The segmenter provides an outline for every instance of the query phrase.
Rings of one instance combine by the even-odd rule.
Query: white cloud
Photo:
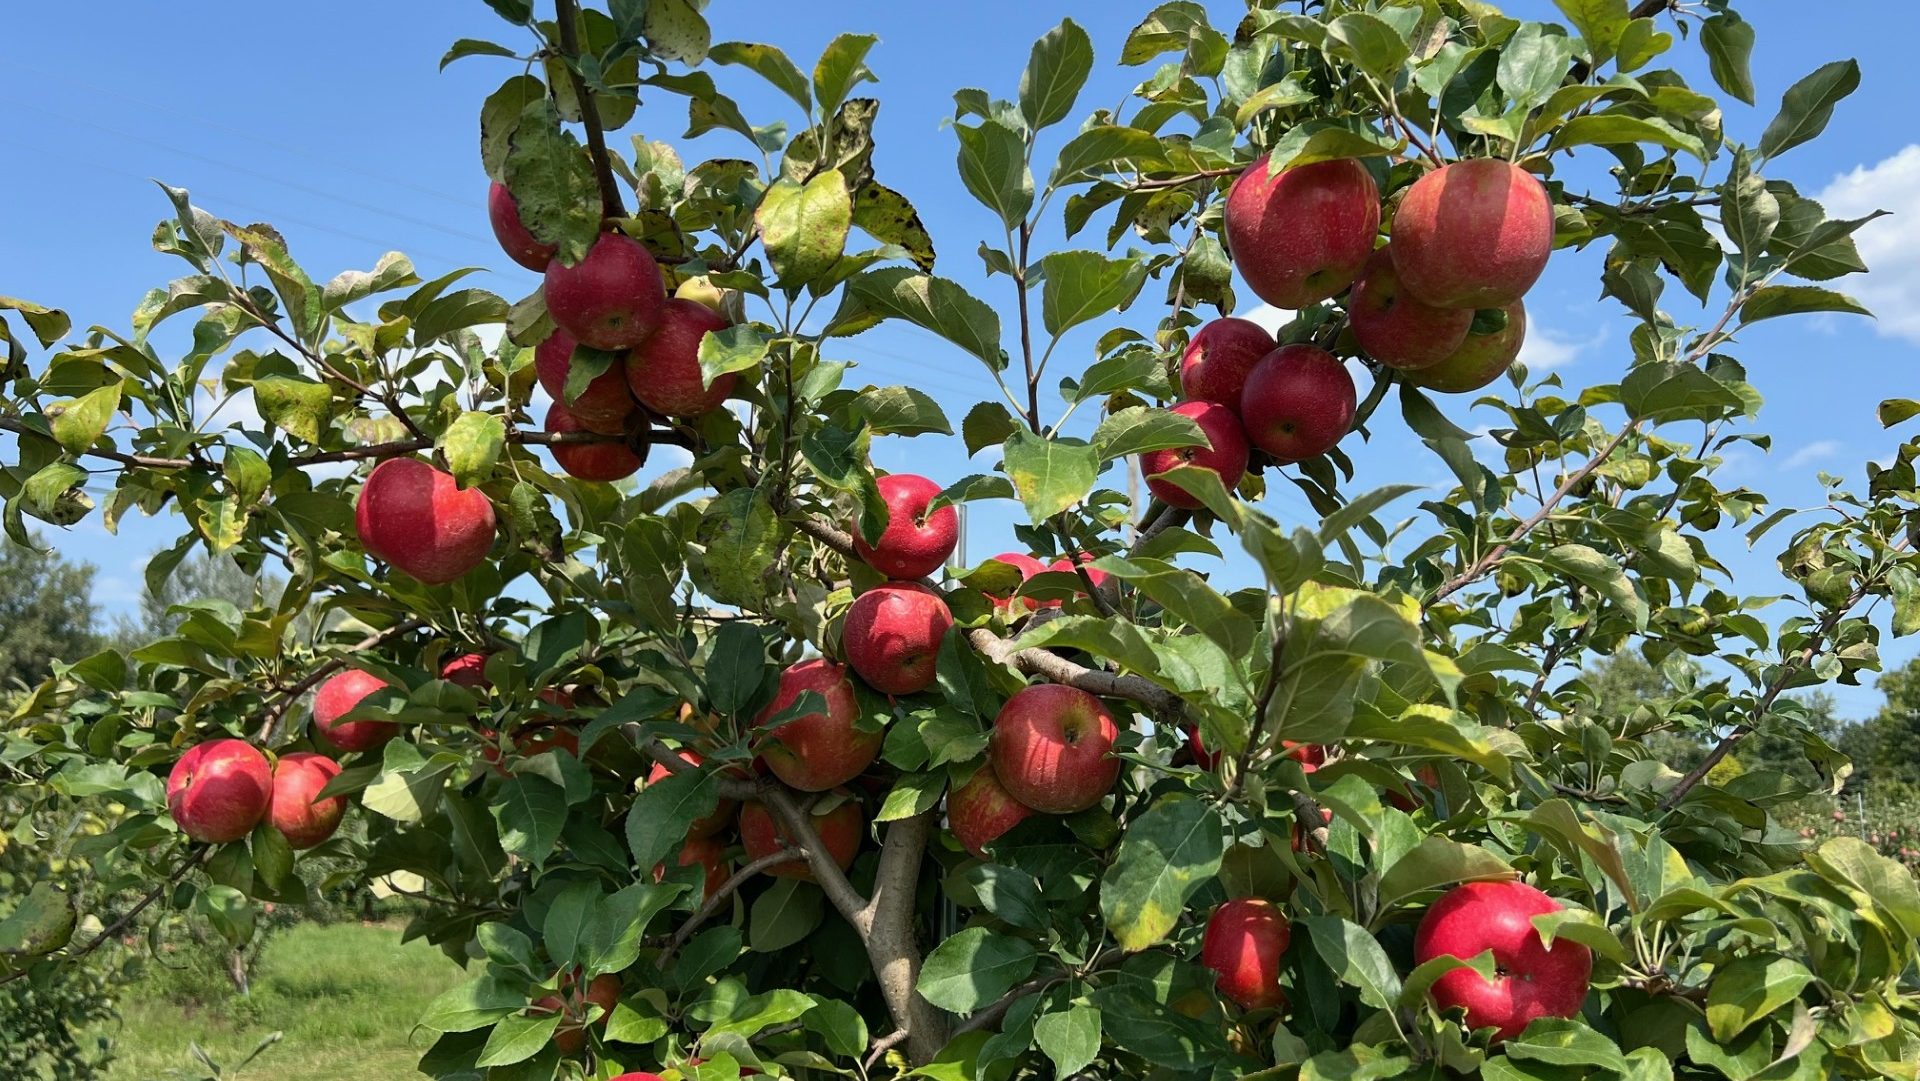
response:
[[[1842,444],[1835,440],[1818,440],[1797,449],[1781,463],[1781,469],[1792,469],[1835,456],[1842,448]]]
[[[1238,317],[1255,323],[1272,334],[1276,334],[1280,328],[1293,319],[1295,314],[1293,310],[1280,308],[1270,304],[1263,303],[1251,309],[1238,313]]]
[[[1527,367],[1529,375],[1537,375],[1570,365],[1583,354],[1603,344],[1607,337],[1605,328],[1601,328],[1592,336],[1584,340],[1573,338],[1545,327],[1534,321],[1528,324],[1518,360]]]
[[[1816,197],[1831,218],[1859,218],[1880,209],[1892,212],[1892,216],[1867,224],[1854,237],[1870,272],[1838,283],[1874,311],[1878,333],[1920,342],[1920,145],[1910,144],[1889,158],[1835,177]]]

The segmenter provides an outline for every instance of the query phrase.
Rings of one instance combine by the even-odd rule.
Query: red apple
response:
[[[1428,910],[1417,929],[1414,946],[1416,965],[1442,955],[1470,959],[1491,948],[1498,975],[1490,981],[1468,968],[1447,972],[1434,983],[1429,994],[1441,1011],[1465,1007],[1468,1028],[1494,1027],[1496,1040],[1512,1039],[1537,1017],[1571,1018],[1578,1015],[1588,990],[1592,959],[1589,947],[1558,937],[1550,948],[1545,946],[1531,918],[1562,909],[1561,904],[1541,891],[1519,881],[1470,882],[1449,890]]]
[[[476,652],[459,655],[444,663],[438,678],[472,689],[491,689],[491,685],[484,673],[487,655]]]
[[[1462,345],[1450,356],[1436,365],[1404,373],[1405,380],[1417,386],[1445,393],[1465,393],[1488,386],[1505,373],[1519,352],[1525,337],[1526,317],[1523,302],[1515,301],[1503,309],[1504,324],[1498,318],[1484,319],[1476,313],[1476,324],[1496,323],[1498,328],[1479,332],[1471,329]]]
[[[1207,748],[1203,741],[1200,730],[1197,725],[1189,723],[1183,726],[1183,732],[1188,742],[1191,754],[1195,763],[1205,770],[1212,770],[1220,759],[1220,754]]]
[[[966,783],[952,790],[947,799],[947,811],[950,829],[965,848],[979,860],[989,859],[984,848],[1032,814],[1033,810],[1013,798],[1000,783],[990,763],[983,763]]]
[[[1215,402],[1236,410],[1248,371],[1276,346],[1274,339],[1263,327],[1249,320],[1229,317],[1214,320],[1201,327],[1190,340],[1181,360],[1181,389],[1187,399]]]
[[[761,748],[761,756],[773,773],[791,787],[810,792],[826,791],[852,780],[867,768],[879,754],[884,737],[883,732],[858,729],[860,710],[846,667],[821,657],[790,666],[781,674],[775,696],[756,718],[756,728],[793,704],[806,691],[815,691],[825,699],[827,709],[802,715],[775,728]]]
[[[1172,506],[1192,510],[1204,506],[1199,499],[1169,480],[1156,480],[1156,476],[1183,465],[1204,467],[1215,472],[1230,493],[1244,476],[1249,458],[1248,442],[1239,417],[1227,406],[1208,401],[1189,401],[1173,406],[1170,412],[1193,419],[1211,444],[1207,447],[1190,447],[1154,450],[1140,455],[1140,467],[1150,493]]]
[[[456,580],[483,562],[491,549],[496,531],[494,507],[479,488],[460,489],[451,475],[413,458],[391,458],[380,463],[367,477],[356,502],[356,529],[364,549],[422,582],[437,585]]]
[[[609,1014],[617,1002],[621,986],[620,980],[612,973],[595,976],[583,994],[570,988],[574,981],[570,978],[565,981],[566,988],[561,995],[548,995],[533,1003],[532,1010],[539,1013],[561,1012],[563,1019],[553,1036],[553,1044],[565,1056],[580,1054],[586,1045],[588,1004],[598,1005],[602,1011],[596,1023],[604,1028]]]
[[[1093,806],[1112,789],[1121,769],[1121,761],[1111,755],[1119,729],[1106,703],[1088,692],[1063,684],[1032,684],[1007,699],[996,717],[988,751],[995,775],[1008,794],[1027,807],[1051,814],[1069,814]]]
[[[841,641],[848,662],[866,683],[882,693],[897,695],[914,694],[933,685],[939,647],[954,618],[940,593],[916,582],[890,582],[861,594],[851,605],[845,617]]]
[[[547,309],[557,327],[571,335],[577,342],[602,350],[628,349],[640,344],[660,325],[667,298],[657,263],[641,243],[616,232],[602,233],[583,260],[573,267],[555,259],[546,266],[544,292]]]
[[[1215,909],[1206,926],[1202,939],[1201,963],[1216,972],[1218,990],[1246,1011],[1278,1007],[1286,1000],[1279,985],[1282,957],[1290,942],[1290,925],[1275,905],[1258,897],[1227,901]]]
[[[342,770],[337,762],[325,756],[308,752],[296,752],[281,756],[274,767],[272,796],[268,819],[286,837],[292,848],[302,850],[317,846],[331,837],[338,827],[346,809],[346,798],[337,796],[317,801],[314,797]]]
[[[641,466],[641,459],[623,442],[609,441],[575,444],[553,444],[548,447],[559,466],[571,476],[590,481],[610,482],[632,476]],[[545,422],[545,430],[553,435],[587,430],[567,407],[556,401],[549,408]]]
[[[1406,191],[1392,222],[1395,267],[1406,289],[1430,305],[1449,308],[1495,308],[1518,301],[1538,279],[1550,256],[1554,233],[1554,213],[1550,195],[1538,179],[1513,164],[1493,159],[1476,159],[1453,163],[1423,176]]]
[[[691,835],[684,841],[677,859],[678,866],[683,867],[698,865],[704,868],[702,900],[709,898],[731,878],[731,867],[725,859],[726,844],[713,836]],[[656,883],[664,881],[665,867],[662,863],[654,868],[653,879]]]
[[[1250,374],[1241,400],[1241,416],[1249,442],[1285,464],[1318,456],[1334,447],[1351,430],[1357,407],[1356,387],[1344,364],[1327,351],[1308,344],[1293,344],[1276,349],[1260,362]]]
[[[244,838],[267,813],[274,788],[272,773],[264,753],[242,739],[222,738],[199,744],[187,750],[171,769],[165,790],[169,813],[182,832],[195,841],[206,843],[227,843]]]
[[[348,669],[329,678],[320,685],[313,700],[312,713],[318,734],[329,744],[345,752],[367,751],[380,747],[397,735],[398,725],[380,720],[339,721],[370,695],[389,686],[383,680],[363,670]]]
[[[1406,370],[1433,366],[1453,354],[1465,340],[1473,318],[1473,309],[1435,307],[1421,301],[1403,286],[1394,267],[1391,244],[1378,250],[1367,264],[1347,303],[1350,325],[1358,344],[1368,355],[1390,367]]]
[[[716,377],[710,386],[704,383],[698,355],[701,342],[707,333],[724,329],[728,324],[722,317],[697,302],[677,298],[666,301],[657,330],[633,350],[626,361],[625,378],[634,397],[654,412],[670,416],[697,416],[718,408],[734,388],[738,375],[730,372]]]
[[[991,557],[991,561],[1002,562],[1019,570],[1022,582],[1050,568],[1035,557],[1025,553],[1007,552]],[[995,608],[1007,608],[1012,602],[1013,590],[1009,590],[1005,595],[985,594]],[[1032,608],[1058,606],[1059,601],[1039,601],[1029,598],[1025,601]]]
[[[1302,743],[1282,739],[1281,744],[1287,756],[1302,764],[1304,772],[1310,774],[1326,763],[1326,748],[1322,745]]]
[[[1425,804],[1425,796],[1420,790],[1410,787],[1405,793],[1389,788],[1383,793],[1387,804],[1401,811],[1411,813]],[[1419,766],[1415,771],[1414,777],[1429,789],[1439,790],[1443,784],[1436,767],[1429,764]]]
[[[730,799],[721,799],[711,814],[695,821],[689,829],[689,837],[704,837],[714,834],[730,823],[737,808],[737,802]],[[656,761],[646,778],[648,784],[653,784],[667,777],[671,772],[665,764]],[[676,753],[683,760],[696,767],[703,762],[702,756],[694,751],[680,748]]]
[[[503,183],[496,181],[490,185],[488,200],[489,218],[494,234],[505,252],[513,261],[527,269],[537,272],[544,271],[555,253],[557,246],[540,242],[523,223],[514,197]]]
[[[1241,173],[1229,191],[1225,215],[1229,255],[1255,294],[1272,305],[1296,310],[1338,294],[1357,277],[1373,249],[1380,225],[1380,195],[1370,174],[1360,162],[1347,158],[1285,169],[1275,176],[1268,176],[1268,159],[1263,156]]]
[[[535,368],[538,381],[556,403],[563,403],[584,428],[603,434],[619,435],[625,432],[627,418],[634,412],[635,403],[627,384],[624,358],[618,358],[603,372],[592,379],[578,397],[569,402],[565,390],[576,342],[569,334],[556,328],[535,350]]]
[[[829,858],[843,870],[850,867],[857,851],[865,823],[859,803],[846,799],[827,812],[812,814],[812,823]],[[791,839],[764,805],[755,800],[742,805],[740,817],[740,834],[745,854],[750,861],[774,854],[784,845],[792,845]],[[773,866],[767,873],[777,876],[812,880],[813,874],[806,860],[797,859]]]
[[[877,544],[870,547],[857,532],[853,538],[856,551],[865,562],[890,578],[909,579],[924,577],[939,569],[953,552],[958,536],[958,516],[951,504],[929,514],[926,508],[942,490],[938,484],[923,476],[900,473],[878,478],[878,488],[889,513],[888,523]]]

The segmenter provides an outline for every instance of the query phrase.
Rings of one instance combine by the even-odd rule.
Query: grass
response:
[[[236,1078],[282,1081],[393,1081],[411,1076],[431,1034],[412,1032],[412,1024],[430,1000],[465,977],[437,948],[419,941],[402,945],[398,926],[344,923],[326,926],[296,925],[270,940],[253,973],[250,996],[207,1005],[187,1004],[135,986],[123,995],[114,1040],[118,1055],[109,1074],[112,1081],[164,1081],[193,1074],[188,1042],[196,1042]],[[235,1075],[230,1067],[274,1030],[284,1037]]]

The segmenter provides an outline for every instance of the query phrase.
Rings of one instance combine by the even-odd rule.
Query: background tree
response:
[[[90,565],[69,563],[55,551],[40,551],[31,546],[0,545],[0,679],[6,688],[29,687],[49,677],[55,659],[78,660],[93,652],[101,643],[95,625],[96,611],[92,601],[94,569]]]

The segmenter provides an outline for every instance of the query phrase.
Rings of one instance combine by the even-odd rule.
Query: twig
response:
[[[580,51],[577,28],[579,13],[577,0],[556,0],[556,18],[563,57],[582,116],[589,152],[595,168],[601,197],[603,218],[617,218],[626,216],[624,206],[605,141],[605,137],[592,91],[578,70]]]
[[[703,924],[713,917],[745,883],[757,875],[783,863],[810,858],[805,848],[790,847],[759,858],[747,864],[727,879],[676,931],[658,955],[655,965],[664,968],[667,962]]]
[[[1244,171],[1245,167],[1234,167],[1199,171],[1174,177],[1155,180],[1138,180],[1122,186],[1128,191],[1151,191],[1177,187],[1197,181],[1237,175]]]
[[[346,666],[351,655],[376,649],[387,642],[425,626],[425,620],[414,617],[368,636],[348,648],[346,656],[338,657],[318,665],[302,679],[281,693],[280,697],[269,707],[255,736],[256,741],[270,746],[279,723],[288,709],[309,690]]]
[[[194,463],[188,459],[155,457],[89,447],[80,454],[118,462],[129,467],[172,469],[190,468]],[[20,420],[12,417],[0,417],[0,429],[18,434],[50,439],[50,435],[29,426]]]
[[[60,962],[71,962],[84,958],[121,933],[148,907],[163,894],[169,891],[189,871],[211,857],[214,849],[210,846],[203,851],[192,854],[172,871],[165,880],[140,898],[130,909],[82,947],[59,958]],[[0,978],[0,986],[24,977],[32,970],[28,967]]]

